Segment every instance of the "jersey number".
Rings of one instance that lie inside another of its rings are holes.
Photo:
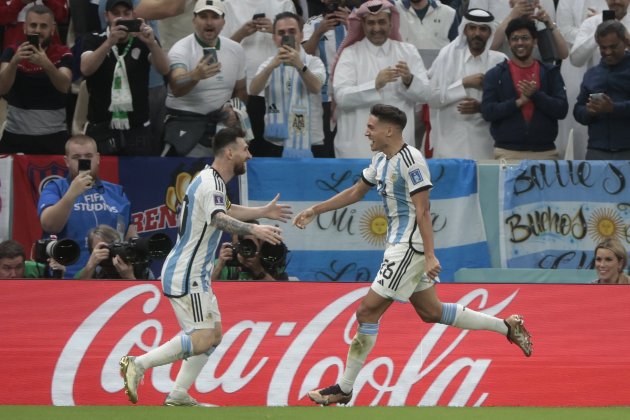
[[[383,278],[389,280],[392,276],[394,272],[393,272],[392,268],[395,264],[395,262],[389,262],[389,260],[388,259],[384,259],[383,263],[382,263],[380,268],[379,273]]]

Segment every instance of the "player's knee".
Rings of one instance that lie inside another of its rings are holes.
[[[216,347],[217,346],[221,343],[222,339],[222,331],[220,328],[216,328],[213,332],[212,342],[212,346]]]

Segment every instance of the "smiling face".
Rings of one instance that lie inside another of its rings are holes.
[[[602,59],[605,64],[609,66],[614,66],[620,63],[623,59],[625,55],[626,43],[618,37],[617,33],[609,33],[609,34],[599,37],[597,41]]]
[[[510,34],[509,41],[510,49],[515,58],[521,61],[527,61],[531,56],[534,48],[536,44],[536,38],[535,40],[527,29],[519,29]]]
[[[224,17],[210,10],[206,10],[198,13],[193,17],[193,24],[196,35],[204,42],[209,45],[214,46],[219,35],[225,25],[225,21]]]
[[[387,145],[387,141],[390,128],[390,124],[383,123],[375,115],[370,115],[367,124],[366,128],[365,135],[370,141],[370,145],[371,151],[375,152],[379,152],[384,151]]]
[[[363,17],[362,22],[362,28],[367,39],[373,44],[377,46],[383,45],[389,37],[392,27],[390,12],[382,11],[376,14],[369,14]]]
[[[600,283],[616,283],[623,269],[623,261],[615,255],[615,253],[609,249],[603,248],[598,248],[595,257],[595,268],[598,275],[598,279]]]
[[[229,146],[231,151],[231,154],[233,162],[233,171],[236,176],[246,174],[246,162],[252,158],[249,148],[248,144],[242,137],[238,137],[235,143]]]

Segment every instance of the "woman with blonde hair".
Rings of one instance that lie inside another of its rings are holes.
[[[630,284],[630,277],[624,273],[628,260],[628,254],[623,244],[616,238],[608,238],[599,243],[595,249],[595,259],[594,263],[598,276],[597,280],[593,283],[602,284]]]

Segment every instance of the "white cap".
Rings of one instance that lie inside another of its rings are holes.
[[[214,12],[220,16],[225,16],[225,11],[224,6],[222,0],[198,0],[194,8],[194,14],[197,14],[203,11],[209,10]]]

